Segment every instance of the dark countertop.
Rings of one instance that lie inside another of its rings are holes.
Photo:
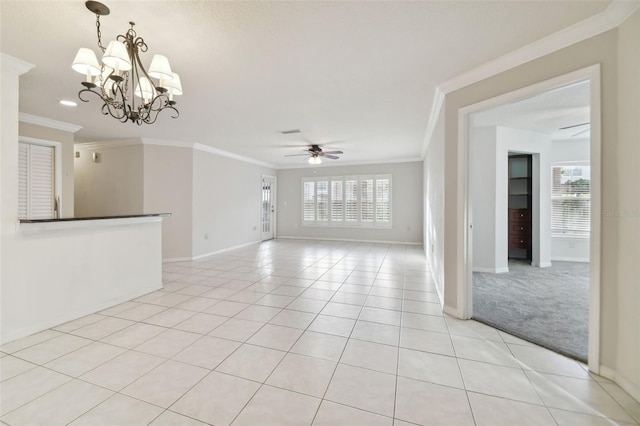
[[[63,218],[57,219],[20,219],[19,223],[37,223],[60,222],[83,221],[94,220],[122,219],[133,218],[156,217],[169,217],[173,214],[169,213],[155,213],[153,214],[124,215],[114,216],[108,216],[86,217]]]

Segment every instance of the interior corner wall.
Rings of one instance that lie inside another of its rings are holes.
[[[62,168],[61,173],[62,181],[60,199],[61,197],[62,209],[61,214],[63,218],[74,217],[74,139],[73,133],[28,123],[19,122],[19,136],[40,139],[48,141],[61,142],[61,164]]]
[[[640,288],[638,276],[638,261],[640,257],[640,193],[638,189],[640,182],[640,97],[640,11],[637,12],[619,27],[618,52],[618,104],[617,113],[618,135],[615,152],[607,148],[609,141],[603,141],[603,160],[607,154],[607,164],[615,167],[604,168],[602,175],[604,180],[611,174],[610,180],[614,180],[603,187],[603,195],[609,191],[616,192],[615,200],[603,200],[603,243],[607,238],[607,248],[613,248],[614,252],[610,254],[603,248],[603,257],[612,267],[617,269],[617,305],[615,310],[603,312],[603,315],[617,315],[618,325],[617,334],[616,380],[640,402],[640,316],[637,311],[640,306]],[[619,230],[612,238],[606,234],[613,229]],[[603,285],[610,277],[603,272]]]
[[[423,244],[423,162],[414,162],[377,164],[365,165],[320,167],[315,170],[311,167],[295,169],[278,169],[277,195],[277,232],[280,237],[390,242]],[[302,177],[352,176],[357,175],[374,175],[377,174],[392,174],[392,215],[393,227],[389,229],[382,228],[307,226],[301,226],[302,212]]]
[[[458,112],[461,108],[595,64],[601,64],[602,152],[601,156],[602,196],[603,217],[601,232],[600,365],[615,372],[618,367],[615,380],[636,395],[640,395],[640,378],[637,373],[640,354],[637,307],[638,301],[637,269],[638,251],[638,217],[607,217],[606,212],[638,207],[638,115],[638,76],[640,72],[638,57],[638,12],[620,28],[608,31],[445,95],[445,210],[452,213],[445,217],[445,304],[453,310],[458,310],[458,284],[464,281],[461,265],[463,261],[464,241],[462,184],[458,178],[460,166],[458,131]],[[620,341],[622,335],[630,337],[630,341]]]
[[[147,214],[158,213],[171,213],[170,217],[163,218],[162,225],[162,256],[164,260],[190,260],[193,255],[192,248],[193,180],[193,156],[191,147],[180,147],[153,145],[145,144],[143,149],[144,153],[144,192],[143,212]]]
[[[80,154],[79,158],[75,158],[75,216],[80,217],[88,217],[141,214],[143,210],[143,146],[139,140],[132,140],[132,145],[118,145],[111,147],[105,146],[87,149],[80,144],[75,148]],[[93,161],[93,153],[99,156],[97,161]]]
[[[276,170],[222,156],[198,149],[193,149],[193,206],[192,249],[193,257],[203,257],[220,251],[262,241],[262,236],[262,174],[276,176]]]
[[[445,212],[444,207],[444,180],[445,176],[444,161],[444,112],[442,112],[438,119],[429,145],[427,149],[423,164],[424,174],[423,192],[424,212],[424,245],[427,262],[436,286],[441,302],[443,302],[444,288],[444,252],[445,248],[444,227]]]

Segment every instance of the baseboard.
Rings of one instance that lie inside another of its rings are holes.
[[[214,255],[242,248],[263,242],[260,240],[256,241],[254,241],[222,249],[216,251],[210,252],[196,256],[193,257],[192,260],[197,260],[205,258]]]
[[[446,305],[443,306],[443,311],[444,313],[459,319],[462,319],[462,314],[459,309]]]
[[[422,243],[418,242],[400,242],[396,241],[376,240],[351,239],[331,238],[305,237],[289,236],[278,236],[277,239],[289,239],[304,240],[327,241],[350,242],[368,243],[383,244],[411,245],[422,246]]]
[[[622,377],[614,370],[606,366],[600,365],[600,375],[615,382],[619,386],[633,398],[640,403],[640,388],[627,380],[626,378]]]
[[[199,255],[191,257],[185,257],[167,258],[163,259],[163,263],[179,262],[200,260],[201,259],[214,255],[229,251],[246,247],[252,245],[261,243],[263,241],[253,241],[248,243],[238,245]]]
[[[67,311],[62,315],[50,320],[19,329],[3,335],[0,338],[0,344],[8,343],[31,335],[66,323],[103,310],[131,300],[162,288],[162,282],[155,286],[151,286],[147,288],[126,294],[126,295],[104,302],[96,304],[84,309],[72,312]]]
[[[506,273],[510,272],[508,267],[500,268],[485,268],[473,267],[472,271],[474,272],[487,273],[493,273],[495,274]]]
[[[555,257],[550,260],[555,261],[559,261],[574,262],[589,263],[591,259],[587,258],[580,258],[560,257]]]

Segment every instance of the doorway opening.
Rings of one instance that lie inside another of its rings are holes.
[[[276,234],[276,213],[275,209],[276,201],[276,178],[272,176],[264,175],[262,177],[262,208],[261,206],[262,238],[263,241],[273,239]]]
[[[467,247],[465,304],[467,316],[532,342],[589,363],[592,372],[597,370],[599,307],[599,169],[600,160],[599,115],[599,71],[596,66],[461,110],[466,129],[467,175]]]

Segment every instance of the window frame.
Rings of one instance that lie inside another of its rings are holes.
[[[366,228],[382,228],[389,229],[393,227],[393,182],[391,174],[371,174],[365,175],[301,177],[301,224],[305,227]],[[378,182],[388,180],[388,221],[379,221],[378,190]],[[363,220],[363,197],[362,190],[364,181],[371,181],[371,214],[372,220]],[[318,197],[318,183],[326,183],[327,190],[326,197],[327,203],[326,220],[318,220],[319,207],[321,201]],[[347,219],[353,209],[348,209],[348,203],[353,203],[347,192],[348,188],[347,182],[355,181],[356,193],[356,204],[355,208],[356,220]],[[314,202],[313,214],[313,220],[306,220],[305,214],[310,212],[304,207],[310,198]],[[340,219],[336,219],[333,209],[334,201],[340,202],[341,208]],[[334,197],[334,189],[339,185],[341,192],[340,197]],[[306,190],[313,182],[313,194],[309,194]]]

